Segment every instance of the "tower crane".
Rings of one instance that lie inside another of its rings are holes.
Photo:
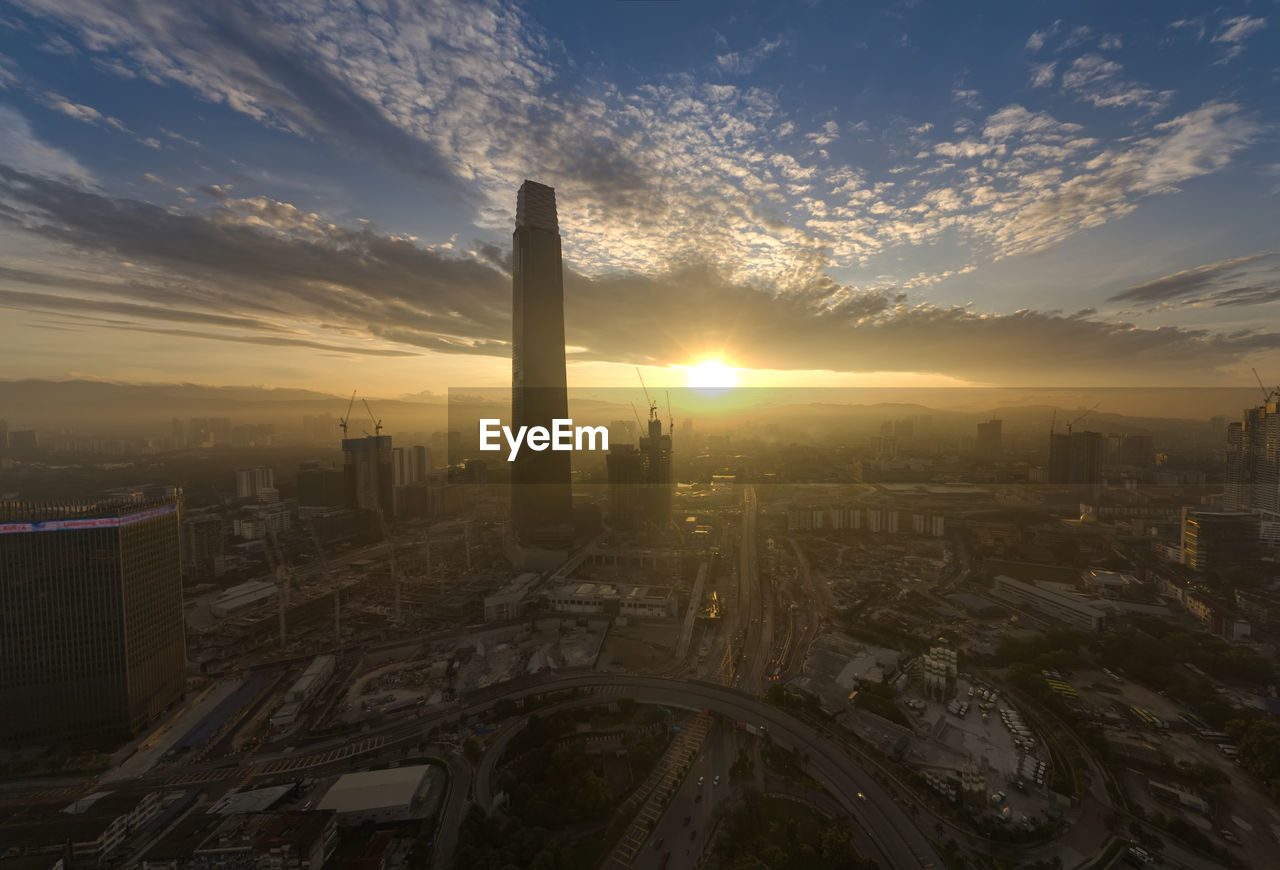
[[[669,390],[666,390],[665,393],[668,410],[668,435],[674,438],[674,420],[671,408]]]
[[[1264,394],[1264,403],[1270,401],[1273,395],[1280,393],[1280,389],[1275,389],[1269,390],[1264,384],[1255,367],[1251,370]]]
[[[307,521],[308,529],[323,570],[332,580],[334,600],[334,621],[335,645],[340,644],[341,640],[340,603],[340,584],[336,576],[332,571],[326,555],[313,517],[309,517]]]
[[[1100,406],[1102,402],[1099,402],[1081,414],[1074,420],[1067,424],[1067,428],[1068,436],[1072,431],[1072,427],[1077,424],[1090,414]]]
[[[345,417],[339,417],[339,426],[342,430],[344,440],[347,436],[348,430],[348,425],[350,418],[351,409],[353,406],[356,393],[354,389],[353,391]]]
[[[380,432],[383,427],[381,421],[381,420],[375,418],[367,402],[367,400],[362,397],[362,402],[366,410],[375,426],[375,435],[380,435]]]
[[[656,418],[657,412],[657,401],[651,401],[644,382],[642,373],[637,365],[636,369],[649,410],[649,419],[652,420]]]

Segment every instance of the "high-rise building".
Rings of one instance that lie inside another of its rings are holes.
[[[274,485],[274,474],[272,469],[267,467],[236,468],[236,494],[238,499],[253,499],[266,502],[279,500],[279,494]]]
[[[399,487],[409,485],[416,482],[418,478],[417,469],[417,462],[418,456],[412,447],[393,447],[392,452],[393,478],[393,486]]]
[[[1085,432],[1051,433],[1048,473],[1048,483],[1055,484],[1085,485],[1094,486],[1101,484],[1104,452],[1104,438],[1099,432]]]
[[[103,743],[135,734],[181,697],[186,679],[178,497],[55,504],[0,502],[0,709],[21,714],[0,716],[0,740],[64,739]]]
[[[1259,517],[1253,512],[1197,510],[1183,507],[1182,512],[1181,546],[1183,564],[1199,571],[1208,571],[1226,568],[1255,566],[1260,562]]]
[[[181,523],[181,543],[182,565],[184,579],[192,583],[213,579],[221,575],[225,569],[225,539],[223,518],[214,512],[198,513],[192,512],[184,516]]]
[[[663,434],[661,421],[651,408],[648,435],[640,439],[639,450],[643,463],[644,484],[642,488],[642,508],[645,521],[658,528],[664,528],[670,523],[673,492],[672,448],[670,432]]]
[[[333,462],[313,460],[302,463],[297,476],[297,493],[299,507],[340,507],[346,503],[345,479],[343,471],[336,468]]]
[[[611,432],[610,448],[606,458],[608,485],[609,525],[620,530],[633,530],[638,526],[640,519],[640,497],[645,475],[645,460],[633,444],[623,441],[615,443]]]
[[[424,445],[415,445],[410,448],[414,455],[414,464],[415,474],[414,483],[427,483],[432,469],[431,455],[430,448]]]
[[[346,499],[346,506],[350,508],[383,512],[388,519],[394,514],[392,436],[375,435],[341,440],[344,457],[344,476]]]
[[[1234,511],[1250,511],[1258,515],[1260,536],[1269,546],[1280,547],[1280,396],[1273,391],[1262,405],[1245,410],[1243,420],[1227,426],[1227,441],[1224,508]]]
[[[540,426],[550,430],[555,419],[568,419],[562,262],[554,188],[527,180],[519,187],[513,251],[512,428]],[[522,450],[512,464],[511,514],[513,530],[520,543],[545,547],[565,547],[572,542],[572,502],[569,452]]]
[[[977,424],[977,436],[975,444],[975,451],[978,456],[985,459],[998,459],[1002,454],[1003,450],[1002,427],[1002,420],[994,419]]]

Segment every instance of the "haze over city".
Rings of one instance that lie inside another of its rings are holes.
[[[349,383],[388,396],[504,382],[509,354],[509,251],[513,182],[536,177],[557,187],[564,240],[569,381],[576,386],[631,384],[634,364],[671,386],[727,376],[746,386],[825,382],[847,385],[1252,385],[1251,366],[1273,380],[1279,370],[1275,63],[1280,36],[1266,5],[1120,7],[1103,3],[962,8],[939,3],[710,5],[687,3],[248,4],[84,3],[19,0],[3,13],[0,280],[6,376],[303,387],[342,395]]]

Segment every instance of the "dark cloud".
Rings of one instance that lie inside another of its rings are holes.
[[[7,288],[6,304],[50,313],[61,307],[128,319],[100,322],[103,327],[343,353],[409,356],[422,350],[501,357],[509,355],[510,301],[509,253],[495,246],[479,247],[474,257],[433,249],[369,228],[345,229],[274,200],[222,197],[205,212],[179,212],[0,167],[0,221],[79,251],[85,268],[117,269],[121,259],[134,264],[121,282],[9,268],[0,273],[0,283],[41,287],[41,294]],[[566,333],[574,359],[663,365],[719,356],[744,367],[790,370],[933,372],[992,383],[1073,383],[1188,380],[1257,352],[1280,349],[1280,334],[1259,330],[1224,334],[1180,328],[1147,329],[1102,319],[1095,311],[982,314],[963,308],[915,304],[897,287],[856,290],[822,277],[785,294],[768,285],[736,282],[712,266],[691,261],[660,275],[618,274],[590,277],[566,268]],[[1169,275],[1164,295],[1189,293],[1184,279]],[[313,340],[314,329],[341,334],[345,342]],[[206,331],[163,325],[159,321],[200,323]],[[1217,274],[1230,274],[1236,264],[1214,264]]]
[[[1277,258],[1276,252],[1260,252],[1254,254],[1224,260],[1171,274],[1132,286],[1111,297],[1109,302],[1163,303],[1195,297],[1212,291],[1224,300],[1221,304],[1255,304],[1245,301],[1257,287],[1231,288],[1231,283],[1247,276],[1258,267],[1251,265]],[[1229,296],[1241,292],[1241,299],[1231,303]],[[1272,265],[1265,268],[1274,273],[1276,268]]]

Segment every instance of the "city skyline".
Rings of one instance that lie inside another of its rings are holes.
[[[1265,7],[1141,12],[1088,4],[1066,15],[1039,7],[977,14],[921,3],[858,9],[753,7],[751,16],[681,4],[607,4],[588,26],[575,7],[432,4],[385,14],[335,4],[326,13],[230,3],[190,16],[160,3],[84,6],[24,0],[3,18],[0,112],[5,117],[0,291],[11,376],[244,383],[329,389],[334,381],[389,384],[393,394],[502,383],[510,352],[505,237],[512,229],[511,187],[532,176],[558,188],[564,227],[567,356],[571,386],[629,384],[634,364],[671,383],[898,385],[1251,384],[1253,365],[1271,382],[1280,366],[1277,289],[1274,60],[1277,32]]]

